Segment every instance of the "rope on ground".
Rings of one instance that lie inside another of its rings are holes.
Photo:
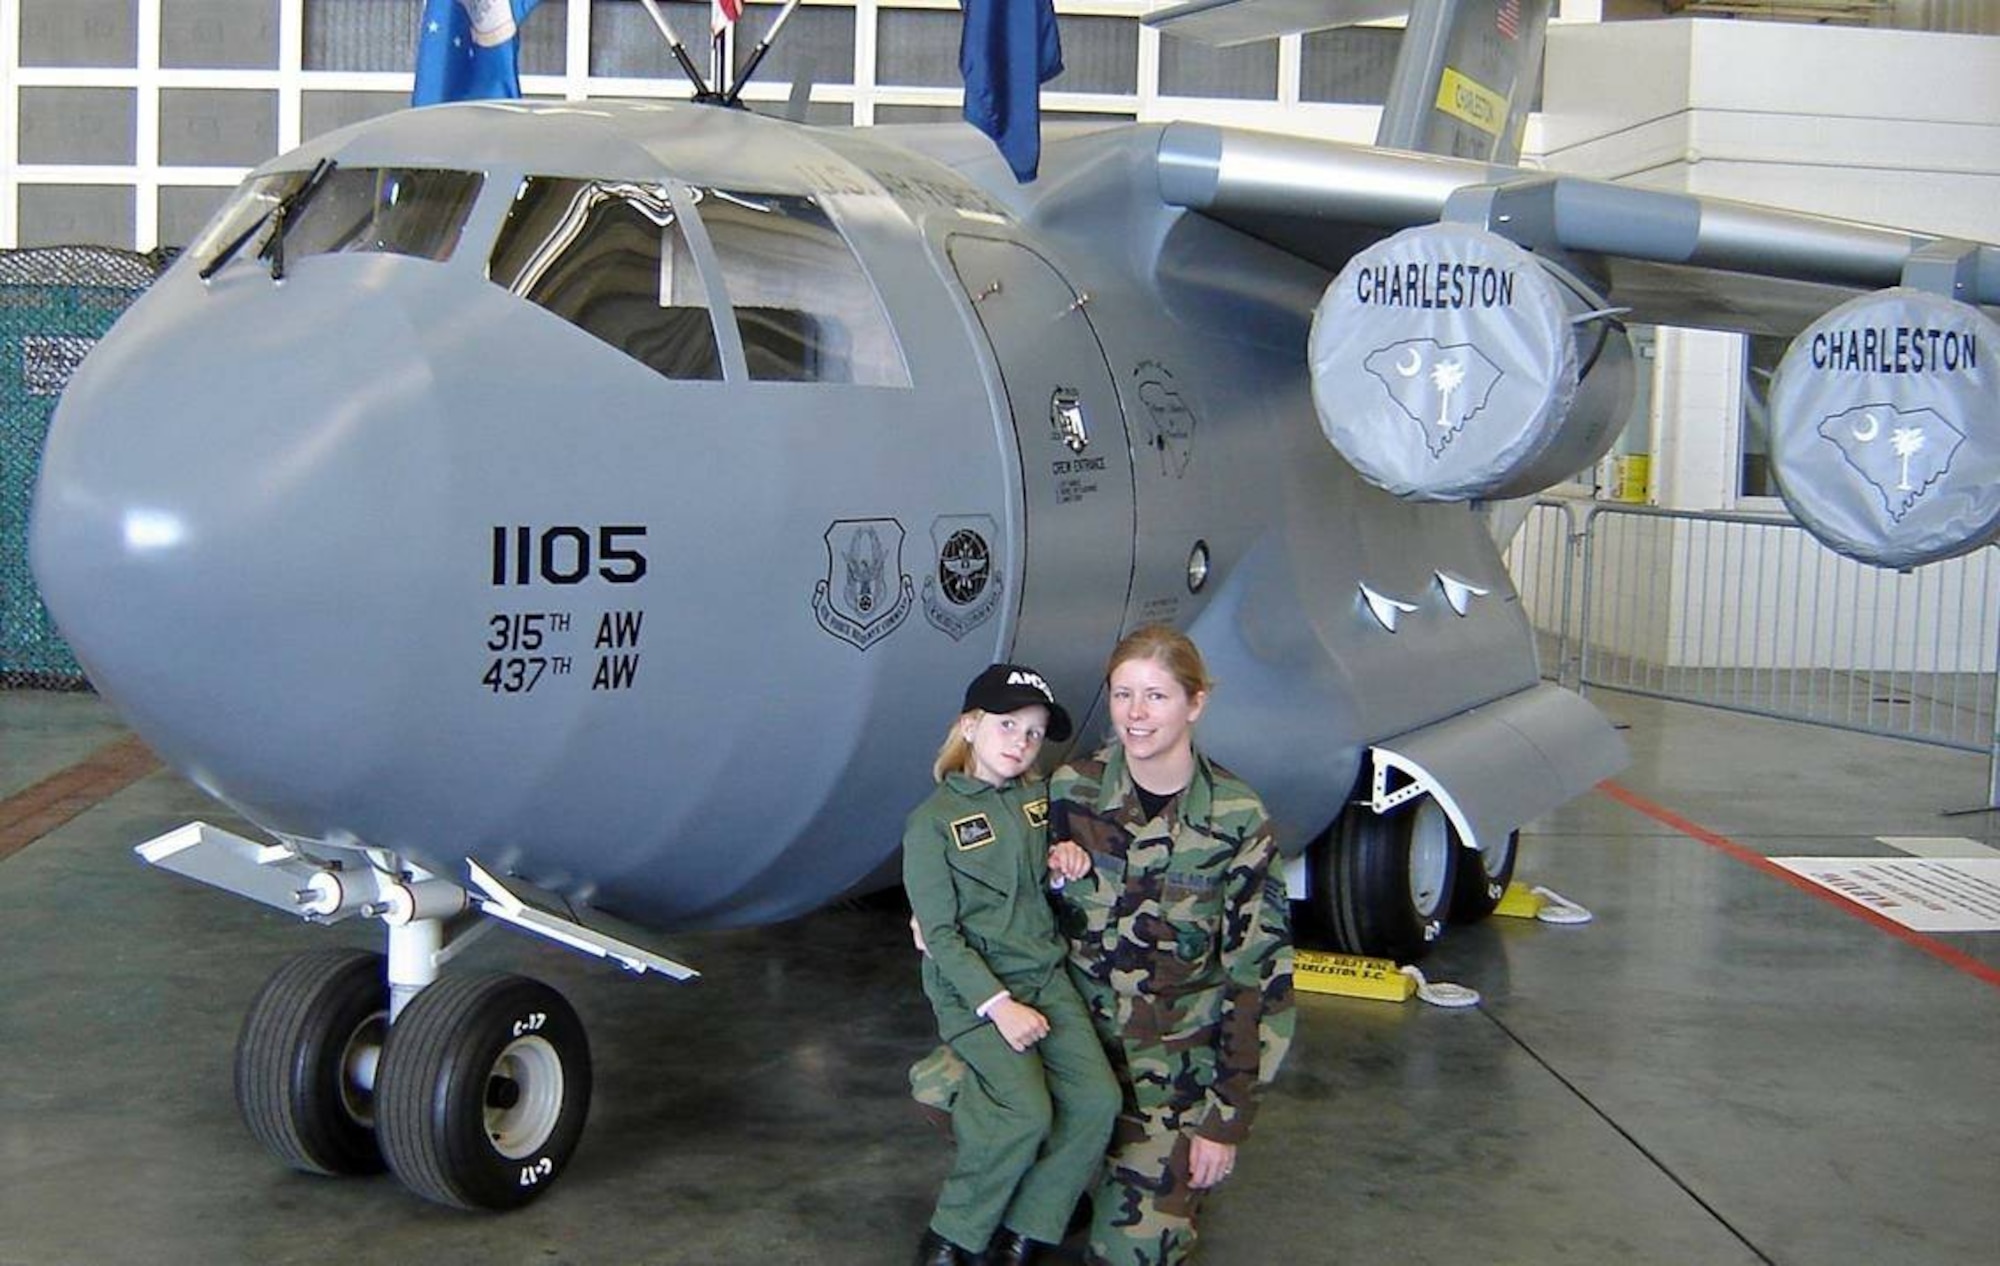
[[[1419,969],[1412,965],[1403,965],[1398,971],[1416,982],[1416,994],[1419,999],[1432,1005],[1448,1008],[1464,1008],[1478,1005],[1482,998],[1476,989],[1454,983],[1429,981]]]
[[[1591,922],[1595,918],[1589,910],[1546,887],[1536,886],[1531,891],[1543,898],[1544,904],[1536,914],[1538,920],[1547,923],[1565,925],[1578,925]]]

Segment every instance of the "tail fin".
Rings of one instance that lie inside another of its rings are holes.
[[[1224,46],[1407,15],[1408,23],[1375,142],[1384,146],[1506,164],[1517,162],[1525,121],[1536,96],[1551,0],[1187,0],[1141,20],[1174,36]]]

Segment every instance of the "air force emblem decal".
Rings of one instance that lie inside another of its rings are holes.
[[[816,584],[811,606],[822,629],[864,651],[896,630],[907,617],[914,603],[913,577],[902,571],[901,553],[905,532],[894,518],[835,520],[824,536],[828,557],[828,575]]]

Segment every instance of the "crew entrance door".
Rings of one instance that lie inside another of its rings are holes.
[[[1009,658],[1042,671],[1070,712],[1085,750],[1100,738],[1101,672],[1120,630],[1131,588],[1135,537],[1133,463],[1125,423],[1105,354],[1090,321],[1085,301],[1041,254],[1015,242],[957,234],[947,244],[952,264],[989,341],[1003,381],[1020,461],[1023,516],[1019,617]]]

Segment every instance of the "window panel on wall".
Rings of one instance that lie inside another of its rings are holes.
[[[18,245],[22,248],[63,245],[94,245],[132,249],[136,232],[134,190],[129,186],[22,185],[18,197]]]
[[[1162,95],[1261,100],[1277,99],[1278,41],[1268,40],[1226,48],[1212,47],[1172,36],[1160,39],[1159,91]]]
[[[962,121],[962,109],[957,105],[943,106],[904,104],[876,104],[874,111],[874,117],[877,124],[935,123]]]
[[[1128,111],[1043,110],[1040,115],[1045,124],[1070,122],[1108,126],[1136,121],[1136,115]]]
[[[1743,404],[1740,422],[1740,459],[1737,494],[1742,497],[1777,497],[1780,493],[1770,469],[1768,438],[1770,427],[1769,394],[1778,367],[1789,345],[1789,340],[1781,336],[1749,335],[1745,337],[1744,376],[1741,395]]]
[[[1045,86],[1045,90],[1130,95],[1136,95],[1139,23],[1134,19],[1113,17],[1065,16],[1059,24],[1065,70]]]
[[[278,21],[275,0],[161,0],[160,58],[162,67],[189,68],[274,69],[278,64]]]
[[[27,67],[132,67],[136,65],[137,29],[136,4],[129,0],[19,0],[19,63]]]
[[[304,36],[303,65],[306,70],[353,72],[390,71],[408,73],[414,69],[418,18],[421,12],[421,0],[303,0]]]
[[[808,7],[802,5],[791,17],[759,67],[755,83],[791,83],[804,72],[814,84],[852,84],[855,53],[855,20],[853,11],[846,8]],[[738,74],[781,11],[780,7],[747,6],[736,30],[736,63]]]
[[[535,8],[521,25],[518,67],[521,74],[558,75],[566,73],[567,5],[560,0],[547,0]]]
[[[160,162],[169,166],[254,166],[277,152],[278,96],[277,92],[225,89],[163,89],[160,94]]]
[[[20,89],[18,158],[24,164],[74,164],[125,165],[135,162],[136,94],[132,89],[41,87]]]
[[[382,116],[406,107],[410,97],[404,92],[340,91],[307,91],[302,96],[302,139],[309,139],[351,124]]]
[[[193,240],[231,193],[228,187],[164,186],[159,189],[157,204],[158,242],[162,247],[183,248]]]
[[[685,80],[665,41],[638,0],[592,0],[589,73],[595,76],[669,79],[678,84]],[[710,73],[707,40],[710,5],[706,0],[694,4],[685,0],[670,0],[658,6],[704,78]]]
[[[877,12],[877,83],[902,86],[962,87],[958,56],[962,19],[957,10],[904,10],[884,9]]]
[[[1301,101],[1373,105],[1384,103],[1403,35],[1401,28],[1352,27],[1304,34],[1302,39],[1300,93]]]

